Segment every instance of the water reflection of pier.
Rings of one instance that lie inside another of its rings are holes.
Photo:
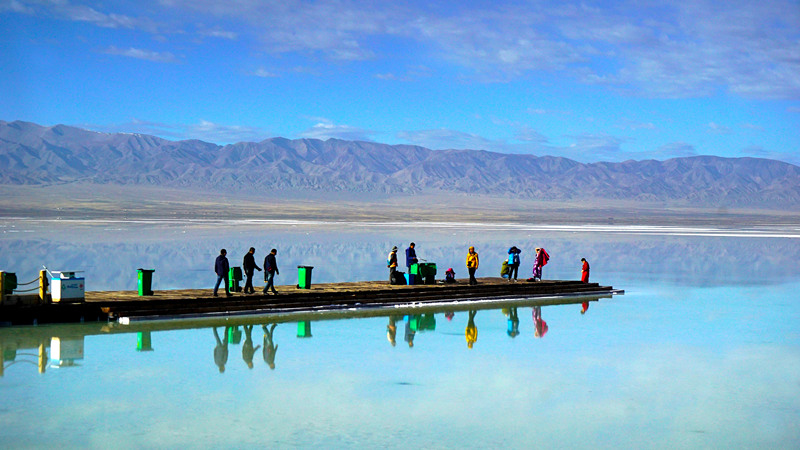
[[[278,347],[273,338],[273,332],[278,324],[297,323],[297,338],[311,338],[311,322],[360,318],[385,317],[389,320],[386,328],[387,338],[392,345],[396,344],[398,327],[403,329],[403,341],[413,348],[416,333],[436,330],[436,314],[443,314],[448,321],[458,312],[468,312],[465,333],[468,347],[472,348],[477,339],[476,313],[486,310],[501,311],[509,318],[508,335],[512,338],[519,334],[519,319],[516,310],[521,307],[532,307],[534,311],[534,325],[537,337],[543,336],[541,313],[541,306],[581,304],[581,313],[585,313],[591,303],[612,295],[550,299],[524,299],[431,305],[427,304],[392,308],[337,310],[312,313],[305,312],[247,316],[134,322],[125,326],[116,322],[101,323],[67,324],[55,326],[0,327],[0,347],[3,357],[0,377],[12,366],[35,365],[39,373],[45,373],[47,369],[79,366],[84,357],[84,339],[88,336],[123,334],[136,334],[136,340],[131,342],[131,349],[140,352],[154,351],[152,332],[199,329],[212,329],[215,340],[214,361],[222,372],[227,359],[228,344],[242,345],[242,358],[251,369],[255,353],[261,350],[264,361],[271,369],[275,369],[275,358]],[[263,331],[263,339],[259,345],[254,347],[253,328]]]

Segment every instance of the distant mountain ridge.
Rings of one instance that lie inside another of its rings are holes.
[[[603,199],[661,202],[703,207],[730,207],[796,210],[800,205],[800,167],[774,160],[704,156],[642,161],[583,163],[561,157],[506,154],[473,150],[435,150],[409,145],[391,145],[356,141],[272,138],[259,142],[245,142],[222,146],[197,140],[172,141],[143,134],[100,133],[63,125],[48,127],[22,121],[0,122],[0,185],[41,185],[80,182],[97,184],[145,185],[230,191],[251,190],[305,190],[359,193],[364,192],[410,194],[431,189],[456,192],[561,201]]]

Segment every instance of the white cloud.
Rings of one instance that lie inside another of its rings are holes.
[[[715,134],[729,134],[731,131],[729,127],[713,122],[711,122],[706,125],[707,132]]]
[[[202,36],[225,39],[232,40],[236,40],[238,37],[238,33],[225,30],[217,27],[212,29],[205,29],[198,31]]]
[[[251,74],[255,76],[263,78],[273,78],[278,76],[278,75],[263,68],[260,68]]]
[[[660,160],[673,158],[695,156],[697,155],[696,149],[693,145],[683,142],[674,142],[663,145],[653,152],[643,154],[643,155],[651,158]]]
[[[620,159],[622,152],[621,146],[627,139],[604,134],[595,134],[587,133],[570,137],[575,141],[563,151],[575,159],[583,161],[611,161]]]
[[[166,63],[172,63],[178,61],[173,54],[169,52],[159,52],[148,50],[134,48],[122,49],[112,46],[103,51],[103,53],[114,55],[124,56],[139,59],[155,62]]]
[[[143,120],[134,118],[130,122],[110,125],[83,125],[89,129],[106,132],[125,132],[152,135],[172,140],[195,139],[222,145],[239,142],[257,142],[269,138],[270,134],[265,128],[240,125],[224,125],[205,120],[201,120],[197,123],[190,124],[166,123]]]
[[[186,134],[195,138],[210,142],[219,143],[251,142],[260,141],[269,137],[263,128],[238,125],[224,125],[202,120],[199,123],[186,126]]]
[[[545,73],[589,84],[599,84],[634,95],[657,97],[711,96],[721,92],[762,99],[800,99],[800,12],[796,0],[730,1],[700,0],[688,2],[620,2],[614,3],[542,1],[532,4],[503,1],[487,4],[458,3],[442,9],[421,3],[365,2],[355,0],[281,1],[239,0],[232,4],[208,0],[161,0],[158,4],[163,12],[176,16],[175,21],[197,29],[200,35],[225,39],[251,40],[268,53],[293,53],[314,61],[318,56],[337,61],[357,61],[392,57],[399,53],[419,64],[450,62],[461,76],[477,75],[481,80],[503,81]],[[143,30],[154,34],[174,29],[145,18],[100,10],[100,6],[76,4],[69,1],[3,0],[1,10],[38,14],[110,28]],[[406,80],[410,77],[396,71],[384,71],[377,78]],[[196,26],[196,18],[214,26]]]
[[[391,6],[376,6],[349,1],[331,1],[309,2],[290,0],[279,2],[250,1],[246,0],[236,2],[235,7],[212,0],[168,0],[160,3],[174,10],[190,10],[217,17],[236,20],[245,25],[249,35],[253,36],[268,52],[285,53],[289,52],[318,53],[332,60],[351,61],[370,59],[375,56],[374,51],[365,45],[371,37],[392,34],[391,30],[393,22]]]
[[[18,0],[4,0],[0,2],[0,12],[7,11],[18,13],[27,14],[34,14],[35,10],[29,6]]]
[[[800,165],[800,151],[792,152],[778,152],[769,150],[757,145],[751,145],[742,149],[741,153],[749,157],[772,159],[787,162],[796,165]]]
[[[367,130],[346,125],[337,125],[326,119],[320,118],[318,123],[298,135],[303,138],[319,139],[324,140],[333,138],[334,139],[361,141],[370,141],[371,132]]]
[[[548,138],[537,131],[526,125],[517,125],[516,128],[515,139],[520,141],[527,142],[532,142],[539,143],[543,144],[548,142]]]
[[[499,147],[506,147],[507,145],[504,141],[492,140],[477,135],[449,129],[442,128],[436,129],[409,131],[405,131],[398,133],[397,137],[414,145],[418,145],[433,149],[459,149],[486,150],[497,151]]]
[[[618,128],[629,130],[654,130],[657,128],[654,123],[648,122],[642,122],[632,119],[624,118],[619,121]]]
[[[161,27],[153,21],[147,18],[138,18],[123,14],[102,12],[92,7],[80,4],[74,4],[67,0],[12,0],[0,6],[0,11],[6,9],[17,12],[53,17],[60,20],[64,20],[89,23],[103,28],[122,29],[137,29],[152,33],[158,33]]]

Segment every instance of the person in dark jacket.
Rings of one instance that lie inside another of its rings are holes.
[[[271,288],[273,294],[277,295],[274,285],[274,276],[279,274],[276,258],[277,250],[273,248],[270,252],[265,258],[264,263],[265,279],[266,285],[262,292],[266,295]]]
[[[406,249],[406,264],[409,269],[409,274],[410,272],[410,268],[412,264],[417,264],[418,260],[415,251],[415,243],[411,242],[409,246],[410,247]]]
[[[252,280],[253,282],[254,269],[259,271],[263,270],[256,265],[254,257],[255,249],[254,247],[251,247],[248,252],[243,259],[243,269],[245,273],[246,278],[246,282],[244,288],[244,293],[249,294],[255,293]]]
[[[397,269],[398,263],[397,253],[398,249],[395,245],[389,254],[387,258],[387,266],[389,269],[389,276],[390,284],[395,284],[395,274]]]
[[[216,258],[215,265],[215,271],[217,275],[217,280],[212,294],[216,297],[220,283],[224,281],[224,286],[227,297],[233,296],[229,291],[229,263],[226,257],[226,250],[221,248],[220,255]]]

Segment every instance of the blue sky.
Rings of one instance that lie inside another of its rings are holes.
[[[435,149],[462,148],[569,157],[583,162],[657,159],[704,154],[776,158],[800,165],[800,1],[577,1],[467,1],[441,2],[193,0],[128,1],[32,0],[0,0],[0,83],[0,120],[25,120],[47,125],[62,123],[96,130],[149,133],[170,139],[194,138],[222,144],[276,137],[362,140],[420,145]]]

